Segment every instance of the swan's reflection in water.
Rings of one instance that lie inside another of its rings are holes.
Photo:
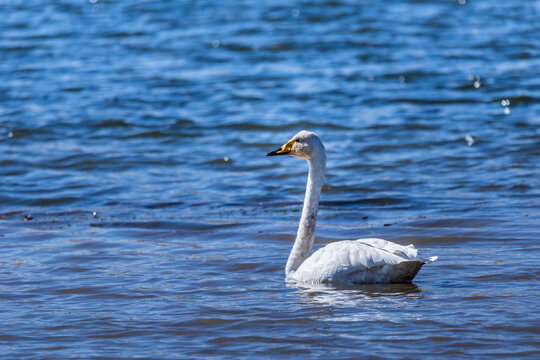
[[[321,284],[311,285],[290,283],[286,286],[297,289],[306,303],[322,307],[323,312],[320,317],[327,321],[344,321],[348,322],[365,321],[382,321],[399,322],[422,316],[416,311],[408,311],[418,307],[418,300],[423,299],[423,291],[417,284],[376,284],[354,285],[325,285]]]
[[[337,285],[323,284],[318,284],[310,285],[294,283],[288,283],[287,286],[291,287],[295,287],[306,295],[307,297],[315,299],[321,296],[327,296],[339,298],[361,298],[366,299],[384,297],[420,297],[422,292],[421,288],[415,284],[369,284],[357,285],[341,284]]]

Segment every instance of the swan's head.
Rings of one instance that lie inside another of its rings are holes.
[[[315,157],[319,156],[324,156],[325,150],[323,143],[315,133],[303,130],[295,135],[286,143],[278,149],[267,154],[267,156],[284,155],[291,155],[306,160],[310,160]]]

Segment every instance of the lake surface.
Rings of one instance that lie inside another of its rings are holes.
[[[214,1],[34,1],[2,1],[0,31],[0,346],[4,358],[291,358],[366,359],[407,358],[440,359],[531,358],[540,356],[540,1]],[[284,266],[296,232],[308,167],[301,159],[264,157],[303,128],[316,132],[326,144],[328,163],[318,222],[316,248],[337,240],[377,236],[402,244],[415,243],[421,256],[439,256],[439,260],[423,267],[413,284],[306,288],[284,282]]]

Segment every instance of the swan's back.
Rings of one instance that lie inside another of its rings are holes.
[[[295,281],[310,283],[410,283],[425,262],[417,258],[417,251],[412,245],[402,246],[382,239],[368,238],[369,239],[348,240],[331,243],[312,254],[309,258],[305,260],[292,277]]]

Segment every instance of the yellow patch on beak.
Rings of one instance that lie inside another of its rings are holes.
[[[295,140],[290,140],[290,141],[283,145],[278,149],[274,151],[267,153],[266,156],[285,155],[289,154],[291,151],[295,142]]]
[[[285,155],[291,152],[293,146],[295,142],[295,140],[290,140],[279,149],[276,152],[276,154],[281,155]]]

